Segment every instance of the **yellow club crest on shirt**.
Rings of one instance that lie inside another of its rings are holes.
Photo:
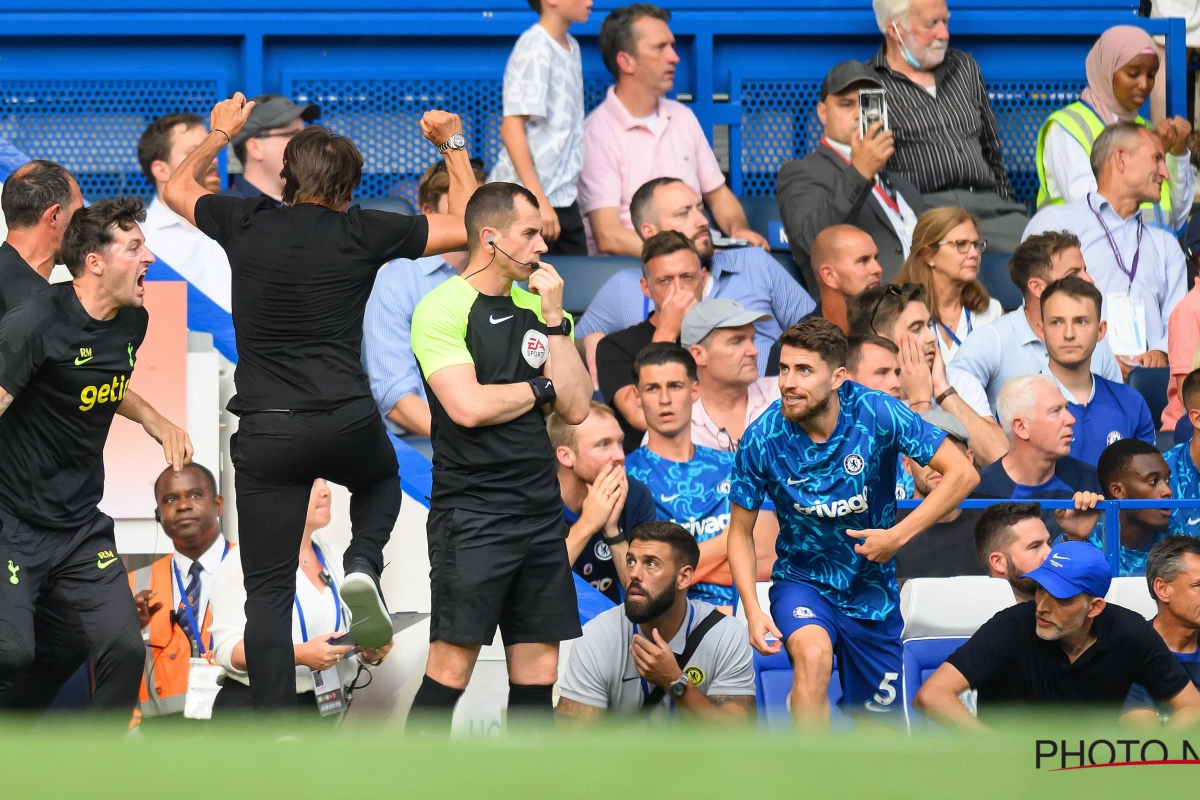
[[[704,681],[705,677],[704,672],[698,667],[694,666],[690,666],[684,670],[684,674],[693,685],[700,686]]]

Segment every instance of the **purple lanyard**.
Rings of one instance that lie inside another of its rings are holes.
[[[1088,201],[1089,208],[1103,228],[1108,242],[1118,266],[1123,273],[1127,275],[1131,289],[1137,273],[1140,256],[1140,247],[1144,230],[1144,225],[1140,213],[1137,214],[1137,231],[1136,248],[1131,268],[1127,268],[1123,257],[1117,245],[1109,228],[1100,215],[1091,205],[1090,195]]]

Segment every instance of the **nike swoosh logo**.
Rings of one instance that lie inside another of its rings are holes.
[[[632,680],[636,680],[641,676],[635,676],[631,677],[624,677],[622,678],[622,682],[630,681]]]
[[[116,562],[119,558],[113,558],[106,560],[98,560],[97,564],[97,568],[102,570],[106,568]]]
[[[660,502],[670,502],[678,498],[681,494],[678,493],[668,496],[660,494]]]
[[[493,316],[489,315],[489,322],[492,324],[498,324],[513,318],[513,314],[499,319],[497,319]]]
[[[1194,518],[1190,517],[1186,520],[1188,525],[1193,525],[1200,524],[1200,518]]]
[[[805,479],[795,479],[787,478],[786,483],[790,486],[797,486],[803,483]]]
[[[93,356],[83,358],[76,357],[73,363],[77,366],[82,365],[92,360]]]

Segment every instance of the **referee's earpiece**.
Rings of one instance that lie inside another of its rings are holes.
[[[486,240],[486,244],[490,245],[494,247],[494,238],[493,236],[489,236]]]

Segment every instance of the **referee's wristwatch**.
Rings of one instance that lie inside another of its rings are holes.
[[[460,133],[455,133],[439,146],[439,151],[444,153],[450,150],[465,150],[465,137]]]
[[[686,693],[690,680],[686,675],[682,675],[666,687],[668,693],[674,698],[680,698]]]
[[[555,335],[570,336],[573,331],[573,326],[570,318],[564,315],[559,325],[555,326],[547,326],[547,331],[549,335]]]

